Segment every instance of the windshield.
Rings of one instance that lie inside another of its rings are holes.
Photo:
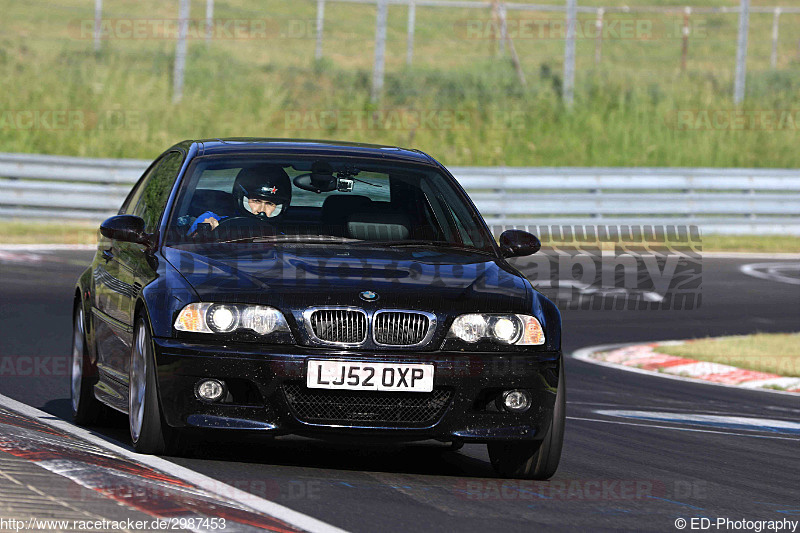
[[[267,243],[300,242],[323,245],[333,242],[380,246],[442,246],[495,253],[492,236],[486,230],[479,215],[446,176],[436,169],[427,166],[399,163],[388,164],[370,159],[344,158],[307,158],[202,157],[195,160],[183,180],[169,224],[166,245],[193,242],[263,242]]]

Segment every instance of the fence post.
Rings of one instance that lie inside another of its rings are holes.
[[[186,54],[186,42],[190,9],[190,0],[179,0],[179,32],[176,47],[173,80],[173,103],[181,102],[183,92],[185,64]]]
[[[734,103],[738,105],[743,102],[744,98],[746,78],[746,68],[747,46],[749,23],[749,8],[750,4],[749,0],[741,0],[740,7],[740,13],[738,35],[734,92]]]
[[[507,11],[505,3],[501,2],[498,6],[498,13],[500,24],[500,37],[499,52],[502,56],[505,52],[505,47],[506,41],[508,37],[507,24]]]
[[[572,106],[574,99],[575,58],[575,42],[576,26],[577,0],[567,0],[566,7],[566,21],[567,29],[565,46],[564,67],[563,99],[568,106]]]
[[[409,0],[408,11],[407,43],[407,54],[406,59],[407,65],[411,65],[413,58],[414,37],[415,27],[415,0]]]
[[[687,67],[688,48],[689,44],[690,26],[690,21],[691,7],[687,6],[684,9],[682,36],[681,72],[685,72]]]
[[[207,0],[206,7],[205,33],[205,37],[206,45],[210,43],[212,36],[212,29],[214,6],[214,0]]]
[[[779,19],[781,12],[781,8],[777,6],[774,10],[773,24],[772,29],[772,41],[771,64],[771,68],[774,69],[777,67],[777,53],[778,49],[779,27]]]
[[[323,56],[322,48],[323,44],[324,13],[325,9],[325,0],[317,0],[316,34],[315,57],[317,61],[321,60]]]
[[[373,74],[371,97],[371,101],[375,103],[379,101],[381,96],[384,80],[385,47],[388,5],[388,0],[377,0],[376,30],[375,33],[375,52]]]
[[[503,25],[504,41],[507,41],[512,63],[514,67],[521,85],[527,88],[527,83],[515,46],[511,37],[509,34],[505,25],[506,18],[506,8],[505,4],[501,4]]]
[[[598,66],[600,65],[602,56],[602,45],[603,37],[602,39],[603,26],[604,8],[597,8],[597,16],[595,24],[596,30],[597,32],[595,45],[595,65]]]
[[[102,0],[95,0],[94,25],[94,30],[93,34],[94,42],[94,51],[99,53],[101,45],[101,35],[102,13]]]

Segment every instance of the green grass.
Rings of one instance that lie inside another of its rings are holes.
[[[748,252],[753,253],[800,253],[800,238],[792,235],[728,235],[710,234],[702,236],[702,247],[704,251]]]
[[[674,346],[659,346],[657,351],[665,354],[724,364],[746,369],[776,374],[788,377],[800,377],[800,333],[788,334],[765,334],[761,333],[756,335],[701,339]]]
[[[14,221],[5,221],[3,225],[3,231],[0,235],[0,244],[97,244],[97,234],[99,226],[91,223],[71,223],[61,224],[37,223]]]
[[[798,167],[800,155],[796,148],[797,130],[676,129],[679,111],[730,110],[737,20],[736,14],[692,16],[697,29],[690,40],[687,73],[679,71],[681,41],[672,34],[679,15],[638,15],[653,24],[652,39],[605,39],[601,67],[594,68],[594,39],[578,39],[576,101],[571,111],[561,103],[563,39],[519,39],[515,42],[529,87],[520,88],[508,57],[499,57],[492,39],[466,38],[462,28],[467,21],[489,21],[489,14],[473,10],[418,8],[413,67],[404,65],[406,8],[390,7],[384,99],[378,109],[369,103],[375,10],[372,6],[327,3],[323,62],[313,62],[315,1],[217,0],[215,16],[220,19],[265,20],[269,38],[216,40],[207,48],[201,39],[189,40],[184,101],[177,105],[170,103],[174,46],[172,39],[111,39],[94,55],[91,40],[79,32],[81,21],[92,19],[92,3],[84,0],[26,1],[0,0],[0,75],[6,81],[0,95],[0,151],[51,153],[105,157],[152,157],[179,139],[223,136],[311,137],[384,143],[421,148],[450,165],[715,166]],[[800,61],[796,47],[800,16],[782,14],[779,69],[769,70],[771,15],[753,15],[751,21],[746,112],[800,109]],[[176,19],[176,2],[122,0],[104,3],[106,19]],[[78,118],[63,127],[20,123],[21,112],[76,111]],[[510,20],[556,18],[554,14],[510,12]],[[628,5],[677,5],[685,2],[637,0]],[[205,1],[192,0],[192,17],[203,17]],[[414,127],[417,114],[426,112],[434,118]],[[736,1],[706,0],[703,5],[737,5]],[[620,21],[637,19],[636,15],[614,15]],[[355,117],[379,117],[373,125]],[[587,0],[581,5],[604,5],[601,0]],[[586,14],[580,22],[589,25],[594,17]]]

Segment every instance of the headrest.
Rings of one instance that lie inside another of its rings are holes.
[[[196,189],[193,194],[188,214],[192,216],[198,216],[207,211],[211,211],[223,215],[227,215],[235,212],[235,202],[233,196],[228,192],[210,189]]]
[[[410,225],[408,217],[399,213],[356,213],[349,217],[347,226],[348,232],[351,238],[373,241],[394,240],[403,240],[408,239],[410,233],[409,228]]]
[[[333,216],[340,215],[343,219],[354,213],[364,211],[371,202],[370,198],[362,195],[336,194],[326,198],[322,206],[322,217]]]

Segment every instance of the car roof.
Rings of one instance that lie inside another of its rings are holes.
[[[391,146],[323,140],[266,138],[217,138],[209,139],[183,141],[175,146],[186,148],[195,144],[198,150],[196,156],[221,155],[245,155],[272,154],[315,155],[328,155],[372,157],[391,160],[415,161],[420,163],[438,165],[432,157],[418,150],[408,149]]]

